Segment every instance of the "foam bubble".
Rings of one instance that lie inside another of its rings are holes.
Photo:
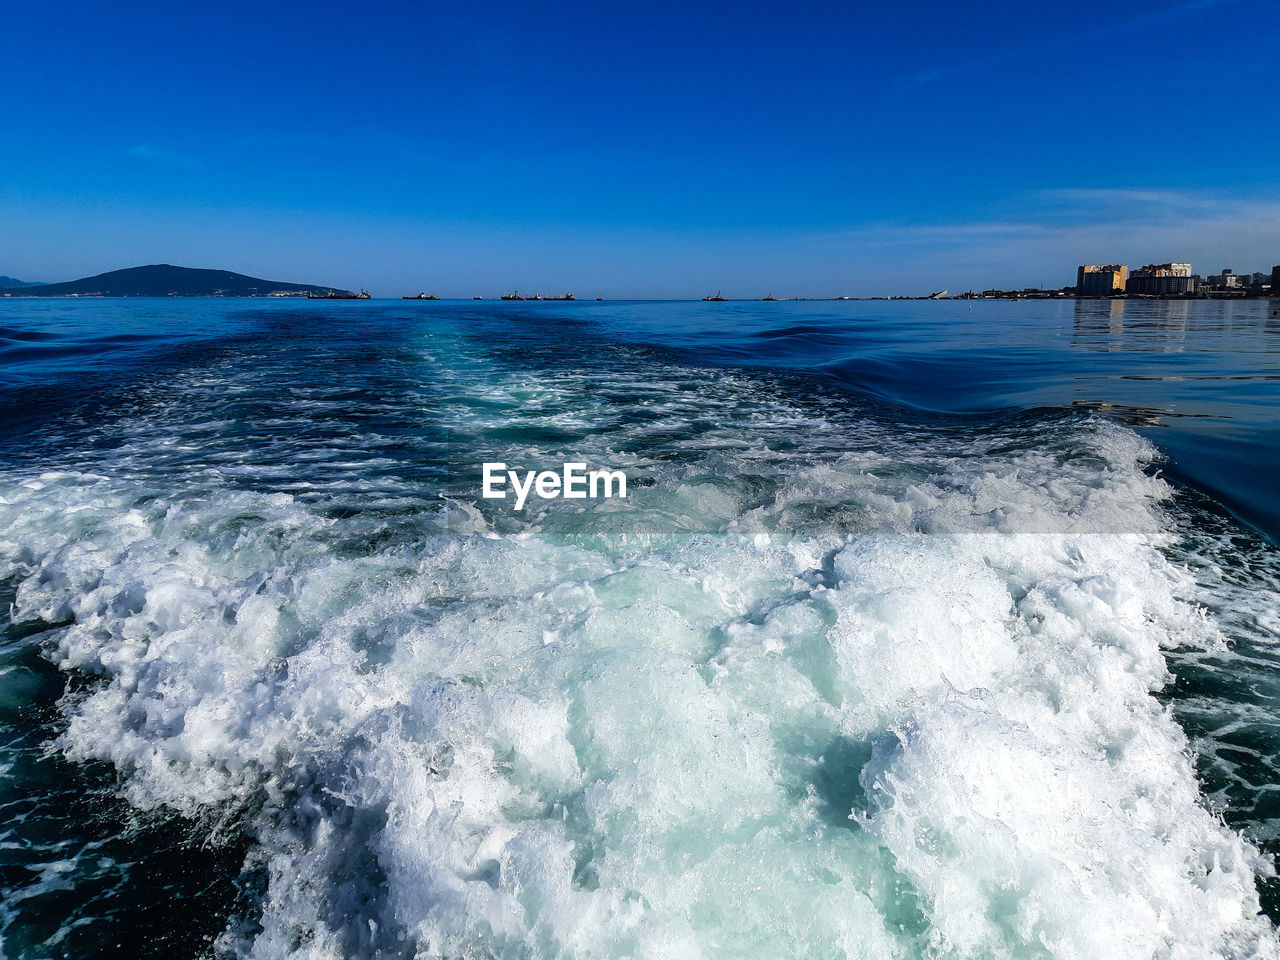
[[[1152,449],[1123,428],[1077,419],[1034,431],[1034,443],[924,431],[904,438],[868,420],[864,433],[756,399],[773,429],[843,439],[831,455],[801,461],[780,446],[750,447],[711,426],[700,455],[637,462],[652,480],[627,507],[660,522],[602,530],[544,511],[519,528],[477,506],[451,529],[435,515],[331,511],[324,498],[160,481],[148,474],[52,474],[0,486],[1,576],[17,583],[15,618],[59,624],[45,639],[62,669],[95,679],[64,699],[66,755],[113,763],[133,805],[196,817],[234,810],[256,840],[246,868],[266,877],[259,922],[231,926],[222,947],[245,956],[314,958],[359,955],[705,958],[749,956],[1163,958],[1280,956],[1273,927],[1259,914],[1255,878],[1270,868],[1256,850],[1203,807],[1185,736],[1153,694],[1169,680],[1162,646],[1220,644],[1217,628],[1187,601],[1188,576],[1161,554],[1164,484],[1143,471]],[[545,413],[583,385],[548,379],[536,385],[502,381],[470,416],[503,421],[510,396]],[[693,421],[675,407],[640,430]],[[746,389],[727,382],[710,399],[728,405]]]

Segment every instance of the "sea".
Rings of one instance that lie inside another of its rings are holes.
[[[1280,957],[1280,497],[1280,301],[982,301],[590,302],[7,299],[0,303],[0,950],[4,958],[521,958],[977,960],[1238,960]],[[483,463],[525,471],[578,462],[625,473],[627,497],[512,501],[481,496]]]

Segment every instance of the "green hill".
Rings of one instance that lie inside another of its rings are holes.
[[[0,296],[45,297],[77,296],[134,297],[212,297],[304,296],[309,293],[324,294],[328,293],[349,294],[346,290],[327,286],[267,280],[223,270],[201,269],[159,264],[117,270],[78,280],[34,286],[24,285],[0,289]]]

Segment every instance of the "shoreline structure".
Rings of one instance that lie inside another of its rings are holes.
[[[924,295],[805,297],[726,297],[719,293],[700,298],[702,302],[868,301],[909,300],[1042,299],[1151,300],[1280,299],[1280,264],[1267,273],[1234,274],[1229,268],[1203,278],[1191,272],[1191,263],[1149,264],[1131,273],[1124,264],[1078,266],[1076,284],[1057,288],[988,289],[952,294],[942,290]],[[27,283],[0,289],[0,298],[207,298],[284,298],[328,301],[370,299],[369,294],[331,286],[270,281],[231,272],[162,264],[118,270],[72,281],[43,284]],[[560,296],[524,296],[514,293],[493,298],[503,302],[580,302],[570,292]],[[438,295],[398,296],[398,300],[441,301]],[[687,298],[651,298],[655,300],[681,301]],[[487,298],[473,296],[459,299],[482,300]]]

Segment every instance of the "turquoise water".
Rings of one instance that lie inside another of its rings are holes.
[[[1278,326],[1268,303],[1029,303],[523,304],[168,301],[0,302],[0,567],[6,611],[1,681],[4,955],[341,957],[1275,957],[1275,931],[1277,611],[1275,460]],[[524,511],[478,496],[481,462],[548,468],[569,458],[626,470],[626,501],[536,501]]]

